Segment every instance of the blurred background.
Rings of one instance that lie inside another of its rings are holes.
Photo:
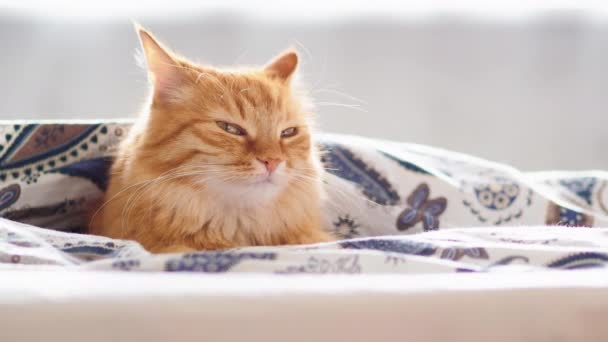
[[[608,6],[601,1],[568,3],[552,1],[310,1],[156,1],[106,0],[102,1],[0,1],[0,119],[82,119],[134,117],[146,96],[146,74],[134,63],[138,42],[130,20],[135,19],[176,51],[197,61],[214,64],[262,64],[286,47],[293,46],[301,51],[303,76],[318,104],[320,125],[323,130],[432,145],[510,164],[524,170],[561,169],[608,169],[608,112]]]

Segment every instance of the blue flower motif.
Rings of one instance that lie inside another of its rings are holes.
[[[521,192],[520,187],[518,184],[502,177],[495,177],[495,182],[479,184],[474,188],[475,195],[479,203],[485,207],[492,210],[502,210],[511,206],[517,198]]]
[[[439,228],[439,217],[445,210],[447,206],[447,200],[444,196],[429,200],[430,189],[426,183],[422,183],[416,188],[408,198],[407,202],[410,206],[401,213],[397,219],[397,229],[401,231],[407,230],[422,221],[423,227],[425,231],[436,230]]]
[[[359,226],[348,214],[344,216],[339,216],[333,223],[335,229],[335,233],[339,238],[344,239],[350,239],[359,235]]]

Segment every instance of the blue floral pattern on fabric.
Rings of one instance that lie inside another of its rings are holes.
[[[560,220],[561,224],[568,226],[572,226],[574,227],[579,226],[583,224],[583,214],[566,208],[560,208]]]
[[[381,152],[384,156],[396,162],[401,166],[407,170],[410,171],[417,173],[428,175],[430,175],[430,173],[426,170],[419,166],[413,163],[406,160],[401,159],[390,154],[385,152]]]
[[[597,183],[597,179],[589,177],[581,177],[581,178],[562,180],[559,181],[559,184],[566,188],[573,193],[585,201],[588,205],[592,205],[592,196],[594,187]]]
[[[507,208],[513,204],[520,192],[520,188],[518,184],[503,178],[497,177],[493,183],[487,184],[478,184],[474,189],[478,202],[486,208],[494,210],[501,210]]]
[[[4,145],[0,145],[3,152],[0,158],[0,170],[13,170],[25,166],[31,166],[22,170],[24,174],[32,173],[34,169],[40,171],[51,165],[45,165],[48,161],[49,157],[57,156],[64,157],[65,161],[69,157],[61,155],[66,152],[72,157],[77,157],[80,151],[86,151],[89,147],[88,142],[82,142],[83,138],[88,137],[91,133],[97,129],[99,125],[75,124],[71,125],[53,124],[45,125],[29,124],[24,126],[18,125],[13,126],[14,132],[5,134],[5,140],[11,144]],[[18,173],[11,172],[12,178],[19,178]]]
[[[226,272],[239,263],[244,260],[273,260],[277,257],[275,253],[227,252],[203,252],[199,253],[185,254],[178,258],[169,259],[165,264],[165,270],[171,272],[196,272],[217,273]]]
[[[436,230],[439,229],[439,217],[445,210],[447,206],[447,199],[443,197],[439,197],[434,199],[429,199],[430,189],[426,183],[422,183],[416,188],[408,198],[407,203],[411,206],[405,209],[399,216],[396,224],[398,230],[403,231],[415,226],[417,223],[422,222],[423,224],[424,231]]]
[[[344,215],[346,216],[341,216],[337,218],[337,220],[333,222],[335,235],[343,239],[350,239],[355,237],[359,235],[359,229],[358,231],[359,225],[348,215]]]
[[[150,272],[166,271],[171,272],[200,272],[204,273],[247,272],[285,274],[313,274],[400,273],[477,272],[492,271],[492,268],[518,266],[513,270],[536,270],[544,268],[569,269],[608,267],[608,229],[576,230],[562,227],[488,228],[492,231],[462,229],[457,234],[457,238],[449,231],[428,232],[413,236],[401,236],[364,238],[313,245],[295,246],[242,247],[234,250],[187,253],[179,255],[171,254],[152,255],[135,242],[108,239],[103,237],[67,233],[40,229],[6,220],[0,218],[0,263],[10,263],[14,266],[25,265],[62,265],[81,270],[104,270]],[[570,240],[574,244],[584,242],[586,247],[563,249]],[[539,232],[546,237],[546,242],[538,243]],[[506,242],[510,236],[515,243]],[[585,231],[584,235],[576,234]]]
[[[400,200],[400,196],[393,188],[391,184],[375,169],[364,162],[352,152],[343,146],[325,144],[321,147],[329,153],[322,154],[322,161],[329,172],[339,177],[355,183],[362,189],[362,193],[370,200],[381,205],[396,205]]]
[[[608,265],[608,232],[603,229],[570,229],[565,227],[608,227],[608,177],[600,173],[535,175],[531,178],[512,168],[429,147],[342,136],[319,138],[325,152],[321,160],[329,173],[325,179],[327,199],[322,206],[324,228],[344,240],[315,245],[242,247],[237,250],[183,254],[152,255],[135,242],[72,233],[87,226],[91,207],[98,204],[107,185],[109,164],[131,125],[127,123],[100,122],[93,124],[0,124],[0,216],[11,220],[0,218],[0,263],[31,266],[40,264],[76,267],[80,270],[169,271],[200,272],[264,272],[281,274],[463,272],[489,271],[493,267],[573,269]],[[552,248],[553,244],[566,247],[572,241],[572,248]],[[547,188],[555,191],[556,197],[547,195]],[[400,236],[380,237],[387,234],[400,234]],[[560,227],[534,227],[546,224]],[[402,151],[395,155],[386,151]],[[508,224],[513,227],[493,227]]]
[[[334,259],[315,257],[311,257],[302,265],[296,265],[288,266],[287,268],[276,271],[277,274],[354,274],[361,273],[362,269],[359,259],[360,259],[358,255],[354,255],[352,256],[345,256]]]
[[[19,184],[12,184],[0,190],[0,211],[9,207],[18,200],[20,195],[21,191]]]
[[[607,267],[608,263],[608,253],[584,252],[582,253],[578,253],[567,256],[554,261],[548,264],[547,267],[553,268],[570,269],[581,269],[586,268]]]
[[[89,180],[99,187],[101,190],[105,190],[107,186],[108,178],[107,176],[111,166],[112,158],[106,157],[102,157],[100,158],[95,158],[77,162],[54,169],[47,172],[54,173],[52,172],[59,173],[75,177],[81,177]]]
[[[591,227],[593,224],[593,217],[590,216],[584,213],[561,206],[554,203],[549,203],[548,210],[547,219],[546,223],[552,225],[557,225],[571,227]]]
[[[31,223],[49,228],[67,231],[79,231],[88,224],[86,212],[91,203],[98,200],[107,183],[107,172],[114,148],[129,128],[128,124],[103,123],[87,124],[83,123],[63,124],[31,124],[0,125],[0,189],[3,185],[6,191],[0,194],[0,216],[26,223]],[[96,186],[96,191],[85,185],[89,180]],[[69,188],[58,189],[52,185]],[[34,194],[47,194],[40,197]]]
[[[58,203],[54,203],[49,205],[37,207],[27,207],[20,209],[11,209],[6,211],[3,215],[4,218],[10,219],[16,221],[25,221],[49,217],[66,215],[69,212],[83,210],[85,203],[84,197],[77,199],[67,199]]]
[[[489,257],[487,251],[483,248],[478,247],[474,248],[450,247],[451,248],[446,248],[442,250],[440,258],[447,259],[457,261],[461,259],[465,256],[475,259],[488,259]]]
[[[140,265],[141,265],[139,260],[119,260],[114,262],[113,262],[111,266],[113,269],[125,271],[131,271],[136,269],[140,267]]]
[[[328,177],[328,192],[333,203],[323,207],[331,219],[327,221],[327,229],[335,231],[343,239],[373,234],[380,226],[383,233],[388,233],[387,226],[396,227],[395,233],[406,234],[420,232],[412,228],[420,224],[425,231],[439,229],[440,220],[464,226],[518,224],[556,224],[570,226],[608,225],[608,220],[595,217],[594,213],[583,212],[574,205],[562,202],[558,207],[532,184],[522,183],[518,173],[441,150],[405,144],[399,147],[400,155],[390,153],[384,144],[370,139],[352,145],[343,137],[338,139],[322,138],[319,146],[325,151],[321,158],[329,173],[347,181],[329,184],[336,178]],[[99,200],[108,182],[108,168],[118,145],[131,126],[127,123],[100,122],[92,124],[0,124],[0,216],[39,226],[66,231],[80,231],[88,224],[87,209]],[[608,213],[606,181],[594,175],[574,177],[570,174],[562,178],[551,177],[551,183],[539,178],[538,184],[547,185],[571,192],[593,210]],[[400,189],[409,189],[416,184],[420,185],[404,200]],[[440,197],[430,198],[431,188],[435,194],[440,189]],[[341,194],[348,194],[348,201],[343,200]],[[38,193],[53,194],[48,196],[37,196]],[[338,206],[350,206],[336,211]],[[461,219],[466,212],[468,220]],[[449,202],[452,210],[446,211]]]
[[[485,267],[484,270],[489,270],[492,268],[496,267],[507,266],[516,264],[521,265],[526,265],[530,263],[530,258],[527,257],[522,255],[508,255],[510,256],[503,257],[493,262],[492,262]]]
[[[423,242],[404,241],[387,239],[377,239],[372,238],[368,239],[359,239],[340,242],[340,246],[345,249],[367,249],[387,252],[391,252],[424,256],[429,256],[435,254],[437,247],[429,243]]]

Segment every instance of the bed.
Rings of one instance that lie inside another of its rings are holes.
[[[340,135],[321,135],[318,141],[327,175],[328,200],[325,206],[325,228],[340,236],[340,241],[306,246],[252,247],[212,252],[152,255],[134,241],[115,240],[83,234],[91,204],[98,202],[107,184],[107,171],[113,155],[132,123],[120,122],[65,122],[61,123],[5,122],[0,127],[0,335],[9,341],[34,340],[190,340],[286,340],[295,341],[392,338],[420,341],[453,340],[607,340],[608,331],[602,321],[608,316],[608,247],[606,174],[599,172],[548,172],[524,173],[507,166],[432,147]]]

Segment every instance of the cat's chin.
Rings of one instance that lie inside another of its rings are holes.
[[[272,177],[274,176],[266,177],[261,177],[255,178],[251,181],[241,185],[242,191],[244,196],[248,196],[252,197],[254,201],[267,201],[271,200],[278,195],[278,193],[282,190],[284,186],[283,177]]]
[[[245,185],[249,186],[258,187],[271,186],[276,185],[280,185],[281,181],[281,177],[280,177],[276,175],[262,175],[260,176],[254,177],[250,180],[245,182]]]
[[[248,181],[227,183],[225,182],[211,182],[209,185],[214,191],[218,198],[231,205],[250,207],[263,205],[272,201],[284,188],[286,182],[280,177],[255,177]]]

